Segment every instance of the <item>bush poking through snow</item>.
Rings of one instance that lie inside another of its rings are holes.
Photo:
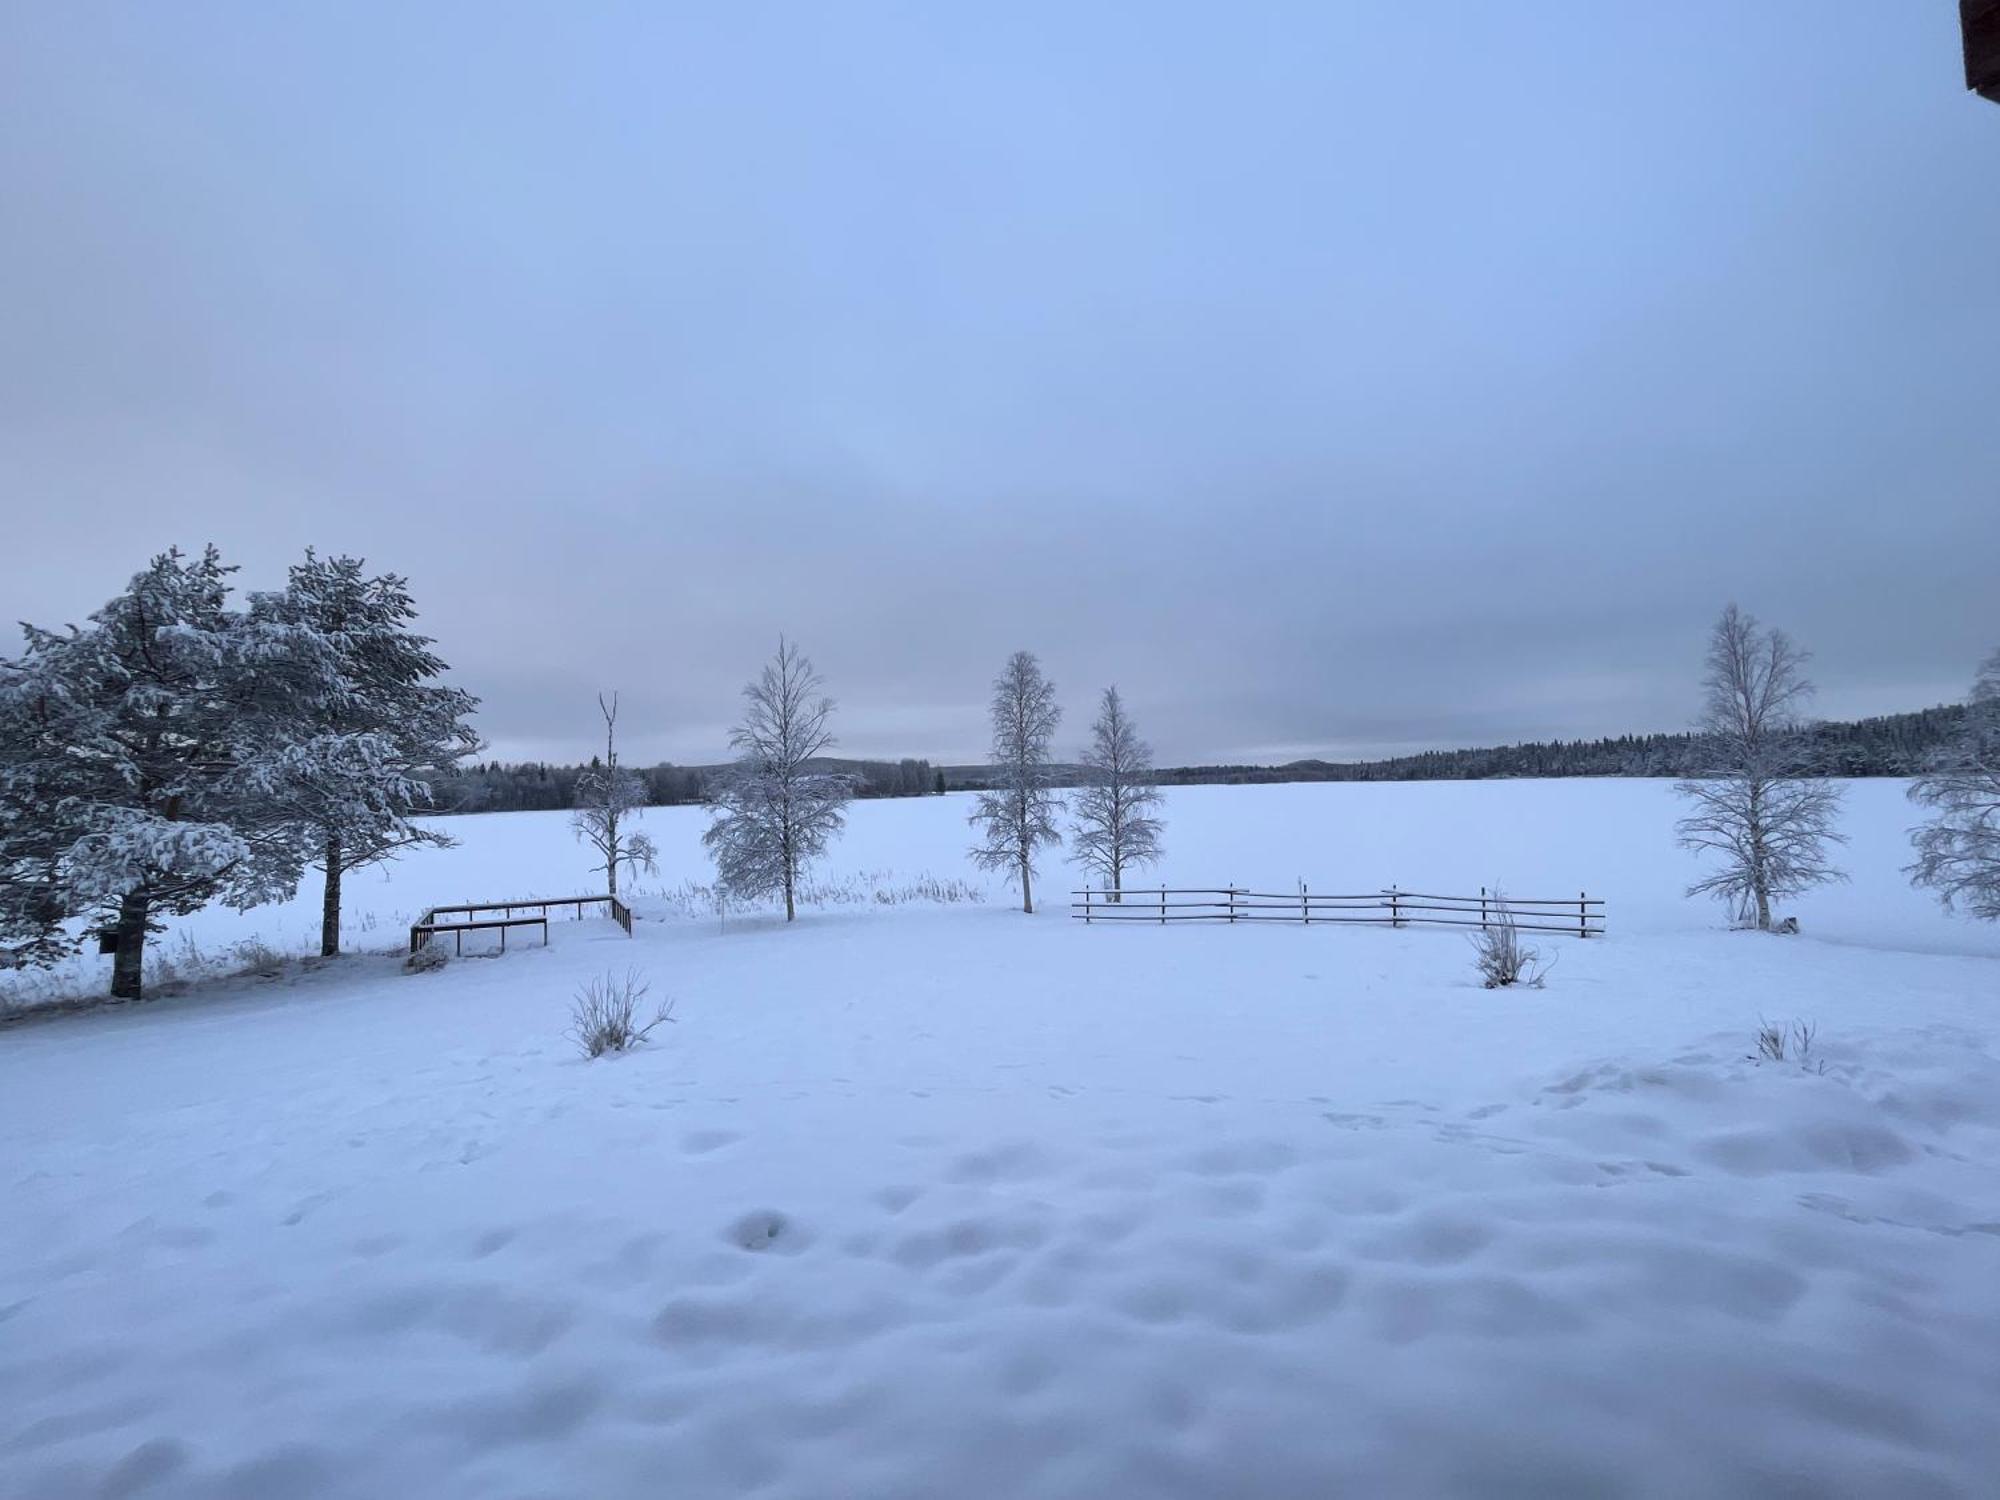
[[[1472,938],[1476,967],[1485,988],[1492,989],[1522,986],[1541,988],[1554,961],[1541,965],[1539,951],[1523,944],[1514,917],[1504,901],[1496,893],[1493,914],[1480,933]]]
[[[609,972],[588,982],[574,998],[569,1036],[587,1058],[596,1058],[608,1052],[624,1052],[640,1044],[661,1024],[671,1020],[672,1000],[662,1002],[642,1025],[638,1018],[649,987],[637,970],[629,970],[622,976]]]
[[[1815,1024],[1796,1020],[1788,1026],[1761,1021],[1756,1035],[1757,1055],[1760,1059],[1780,1063],[1790,1060],[1809,1070],[1824,1071],[1824,1062],[1815,1060],[1812,1055],[1817,1032]]]

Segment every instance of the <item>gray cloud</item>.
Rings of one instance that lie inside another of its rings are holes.
[[[957,12],[805,7],[745,13],[451,11],[17,7],[0,19],[0,407],[0,605],[41,622],[83,615],[158,546],[216,541],[262,586],[309,542],[407,573],[500,754],[585,754],[597,686],[622,687],[637,754],[695,761],[718,755],[739,687],[784,630],[804,641],[842,700],[842,740],[857,753],[978,755],[987,681],[1013,647],[1038,650],[1081,726],[1095,688],[1115,679],[1167,760],[1370,754],[1430,745],[1677,727],[1690,715],[1704,629],[1732,596],[1812,646],[1828,713],[1883,712],[1954,696],[2000,633],[1990,578],[2000,539],[1993,355],[2000,342],[2000,112],[1959,92],[1949,9],[1426,7]]]

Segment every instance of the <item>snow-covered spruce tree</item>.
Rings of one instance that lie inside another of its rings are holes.
[[[852,777],[816,764],[835,743],[828,726],[834,706],[812,664],[795,646],[781,638],[776,655],[744,690],[745,715],[730,737],[738,756],[710,797],[715,816],[703,839],[716,862],[720,884],[731,897],[751,899],[782,893],[788,922],[795,918],[797,885],[804,866],[821,855],[844,826],[844,809],[853,792]]]
[[[1694,811],[1675,825],[1680,844],[1694,852],[1720,856],[1721,867],[1689,887],[1688,895],[1712,894],[1730,903],[1739,920],[1765,931],[1772,927],[1771,901],[1846,877],[1829,863],[1828,844],[1846,841],[1834,828],[1841,788],[1813,772],[1809,745],[1798,712],[1813,690],[1802,670],[1807,657],[1781,630],[1763,628],[1731,603],[1713,630],[1707,661],[1704,708],[1696,727],[1704,769],[1678,785],[1677,791],[1694,804]]]
[[[1125,712],[1116,686],[1104,689],[1089,748],[1083,753],[1084,780],[1073,802],[1072,859],[1108,884],[1112,901],[1118,901],[1127,870],[1157,862],[1161,856],[1162,821],[1156,814],[1163,801],[1154,774],[1150,747],[1137,734]]]
[[[290,827],[303,846],[303,859],[323,873],[321,953],[329,957],[341,951],[341,881],[346,872],[385,860],[407,847],[451,845],[450,837],[413,820],[433,807],[431,776],[447,772],[480,745],[467,720],[478,699],[436,681],[449,669],[410,626],[417,613],[405,579],[391,573],[368,577],[360,560],[345,556],[321,559],[309,548],[303,562],[290,568],[285,589],[251,596],[248,624],[249,650],[275,712],[276,744],[258,763],[264,815]]]
[[[212,547],[192,562],[175,550],[158,557],[82,628],[58,632],[28,628],[26,651],[7,673],[9,701],[33,705],[25,716],[9,711],[6,825],[29,863],[10,858],[13,877],[41,881],[25,897],[26,906],[65,918],[95,915],[114,936],[113,996],[141,998],[145,942],[160,916],[188,914],[217,899],[240,909],[292,894],[301,875],[295,847],[265,815],[258,789],[273,737],[267,707],[244,651],[244,618],[226,607],[230,569]],[[52,950],[46,931],[27,948],[43,956]]]
[[[1033,653],[1017,651],[994,684],[991,704],[993,789],[981,794],[968,820],[980,828],[981,840],[970,853],[979,868],[1006,870],[1021,888],[1024,912],[1032,913],[1033,856],[1038,847],[1061,842],[1055,819],[1062,805],[1048,749],[1061,715],[1053,685],[1046,680]]]
[[[50,756],[46,751],[61,743],[61,683],[25,664],[0,659],[0,969],[48,966],[69,955],[75,944],[62,925],[69,912],[60,859],[67,846],[62,813],[70,787],[79,779],[66,756]]]
[[[592,867],[606,873],[608,894],[617,896],[620,867],[632,873],[655,870],[657,850],[647,834],[632,829],[648,799],[643,775],[619,766],[614,732],[620,699],[615,691],[607,701],[601,693],[597,699],[605,724],[606,746],[603,758],[595,757],[577,779],[572,820],[574,833],[594,850],[601,863]]]
[[[1996,651],[1979,669],[1961,726],[1951,743],[1935,753],[1924,773],[1910,786],[1911,800],[1935,810],[1934,818],[1911,835],[1918,859],[1908,870],[1915,884],[1935,890],[1947,910],[1958,908],[1985,919],[2000,920],[2000,651]]]

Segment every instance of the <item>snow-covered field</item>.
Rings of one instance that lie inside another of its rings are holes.
[[[631,940],[603,921],[555,926],[553,944],[407,976],[384,954],[132,1006],[0,1027],[0,1486],[4,1496],[1196,1496],[1993,1495],[2000,1484],[2000,932],[1945,917],[1901,879],[1911,814],[1894,782],[1850,789],[1848,885],[1795,903],[1803,937],[1728,934],[1715,907],[1684,901],[1667,788],[1637,781],[1190,789],[1170,795],[1168,883],[1576,891],[1609,900],[1608,941],[1545,940],[1560,955],[1546,991],[1483,992],[1455,932],[1283,927],[1082,927],[1061,914],[1068,871],[1049,865],[1046,912],[1028,919],[965,865],[964,798],[857,805],[829,873],[864,899],[781,924],[658,894],[706,876],[693,809],[648,814],[665,856]],[[349,919],[378,948],[426,904],[588,888],[561,815],[500,815],[451,823],[464,844],[355,881]],[[637,966],[676,1013],[644,1051],[587,1064],[562,1037],[579,982]],[[297,950],[316,929],[311,891],[290,909],[191,918],[187,939],[210,956],[249,940]],[[1816,1022],[1812,1068],[1749,1060],[1758,1020]],[[985,904],[876,903],[924,873],[976,881]]]

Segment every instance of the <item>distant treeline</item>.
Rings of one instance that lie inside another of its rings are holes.
[[[568,809],[574,806],[578,777],[600,763],[594,756],[588,766],[539,763],[471,763],[432,779],[438,811],[457,813]],[[853,776],[856,797],[868,798],[921,796],[944,791],[937,772],[927,760],[907,758],[895,762],[850,760],[829,761],[827,766]],[[664,763],[635,772],[644,780],[648,806],[696,804],[706,801],[722,766],[678,766]]]
[[[1347,763],[1307,760],[1274,767],[1216,765],[1163,769],[1159,774],[1162,784],[1238,784],[1309,781],[1397,781],[1553,777],[1673,777],[1708,770],[1703,739],[1690,733],[1616,736],[1591,740],[1535,742],[1498,747],[1428,752],[1376,761]],[[1964,721],[1964,706],[1950,705],[1856,721],[1818,723],[1807,732],[1818,768],[1829,777],[1908,776],[1920,771],[1927,756]]]
[[[1582,777],[1674,777],[1704,770],[1703,742],[1697,734],[1675,733],[1539,742],[1461,750],[1432,751],[1381,760],[1343,763],[1311,759],[1279,765],[1209,765],[1163,768],[1157,774],[1162,785],[1247,784],[1329,781],[1399,781]],[[1814,725],[1808,732],[1824,775],[1857,777],[1913,775],[1964,719],[1963,705],[1946,705],[1909,713]],[[572,808],[581,765],[488,762],[468,765],[434,781],[441,812],[551,810]],[[855,777],[857,797],[907,797],[988,787],[986,766],[935,766],[927,759],[907,758],[897,761],[845,760],[827,763]],[[649,806],[702,804],[723,767],[662,764],[642,770]],[[1061,779],[1078,780],[1080,767],[1053,767]]]

